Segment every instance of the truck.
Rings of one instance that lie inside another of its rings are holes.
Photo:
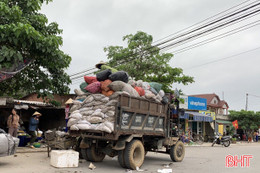
[[[140,168],[143,163],[147,152],[156,152],[169,154],[172,161],[176,162],[180,162],[183,160],[185,153],[185,148],[183,143],[180,139],[178,132],[179,125],[178,124],[178,116],[173,114],[171,110],[170,104],[163,104],[156,102],[147,100],[140,97],[132,97],[121,94],[117,98],[115,113],[114,131],[110,133],[94,130],[81,130],[77,131],[69,130],[70,136],[79,138],[79,146],[82,157],[88,161],[95,162],[102,162],[106,155],[113,157],[118,156],[118,161],[121,167],[134,170]]]

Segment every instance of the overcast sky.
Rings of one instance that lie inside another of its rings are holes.
[[[153,36],[154,41],[158,40],[201,21],[207,18],[227,9],[245,1],[246,0],[220,0],[216,1],[210,0],[139,0],[54,0],[54,2],[44,5],[41,12],[47,16],[50,22],[56,21],[63,30],[62,38],[64,42],[62,50],[73,58],[68,71],[68,75],[94,66],[98,62],[102,60],[106,61],[106,55],[102,48],[112,45],[123,45],[122,36],[129,34],[134,34],[138,31],[143,31]],[[171,67],[180,67],[184,69],[184,73],[194,77],[195,83],[186,86],[173,84],[173,88],[182,89],[186,95],[198,94],[215,93],[219,95],[221,99],[225,99],[229,105],[230,109],[236,110],[245,109],[246,93],[249,93],[248,108],[250,110],[260,111],[260,97],[255,97],[260,95],[260,82],[259,78],[260,72],[260,49],[229,58],[225,60],[212,63],[202,66],[203,64],[227,57],[260,47],[259,25],[238,33],[179,54],[175,54],[170,63]],[[213,34],[206,36],[196,41],[203,40],[238,27],[243,26],[260,19],[260,14],[256,16]],[[83,78],[71,84],[71,92],[78,87]],[[182,47],[177,47],[167,52],[174,52]],[[247,3],[254,2],[253,0]]]

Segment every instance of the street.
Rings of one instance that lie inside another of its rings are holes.
[[[227,173],[234,172],[238,173],[247,172],[258,172],[260,169],[260,164],[258,163],[260,160],[260,143],[247,143],[233,144],[227,148],[217,145],[212,148],[208,142],[202,146],[186,146],[186,155],[183,162],[174,163],[170,164],[170,169],[171,167],[174,173],[184,173],[188,172],[197,173],[205,172],[216,173],[223,172],[221,173],[229,172]],[[47,156],[47,152],[19,153],[15,156],[1,157],[0,160],[0,172],[3,173],[68,173],[80,173],[89,172],[102,173],[106,172],[121,173],[126,172],[126,170],[120,167],[117,161],[117,158],[106,157],[104,161],[100,163],[93,163],[97,167],[94,171],[88,169],[89,163],[84,160],[80,160],[79,167],[77,168],[55,168],[50,165],[50,160]],[[149,152],[146,157],[143,166],[140,168],[145,172],[157,172],[158,169],[165,169],[163,165],[171,163],[170,157],[168,155],[156,153]],[[239,158],[242,155],[253,155],[253,157],[250,161],[250,167],[241,168],[239,162],[237,168],[229,168],[225,167],[225,157],[229,154],[233,156],[238,154]]]

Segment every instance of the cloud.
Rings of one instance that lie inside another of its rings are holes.
[[[64,42],[62,50],[73,58],[68,73],[71,74],[92,67],[101,60],[106,60],[106,55],[103,51],[103,48],[110,45],[123,45],[122,38],[124,35],[133,34],[140,30],[152,35],[155,41],[183,29],[218,13],[244,1],[245,0],[227,0],[212,1],[204,0],[188,1],[166,0],[155,0],[151,1],[143,0],[73,0],[55,0],[54,2],[44,5],[41,12],[45,14],[49,18],[49,22],[56,21],[64,31],[62,35]],[[221,98],[223,91],[225,99],[232,109],[238,109],[244,108],[245,93],[260,95],[259,87],[260,83],[258,79],[260,72],[259,68],[260,60],[258,57],[260,51],[255,51],[222,61],[191,69],[190,68],[196,66],[252,49],[260,45],[259,32],[259,26],[191,50],[180,54],[176,54],[169,64],[183,68],[184,73],[195,77],[195,83],[187,86],[173,84],[174,87],[181,88],[186,94],[217,93]],[[209,38],[256,20],[258,16],[237,24],[197,40]],[[259,110],[260,106],[260,99],[252,98],[249,108],[253,110]],[[82,79],[71,85],[71,89],[77,88]],[[169,52],[179,49],[195,42],[195,41],[168,51]]]

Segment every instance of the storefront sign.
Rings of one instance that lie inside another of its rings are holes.
[[[200,111],[198,112],[212,117],[213,120],[215,120],[215,112],[205,111]]]
[[[188,109],[191,110],[207,110],[207,99],[195,97],[188,96]]]

